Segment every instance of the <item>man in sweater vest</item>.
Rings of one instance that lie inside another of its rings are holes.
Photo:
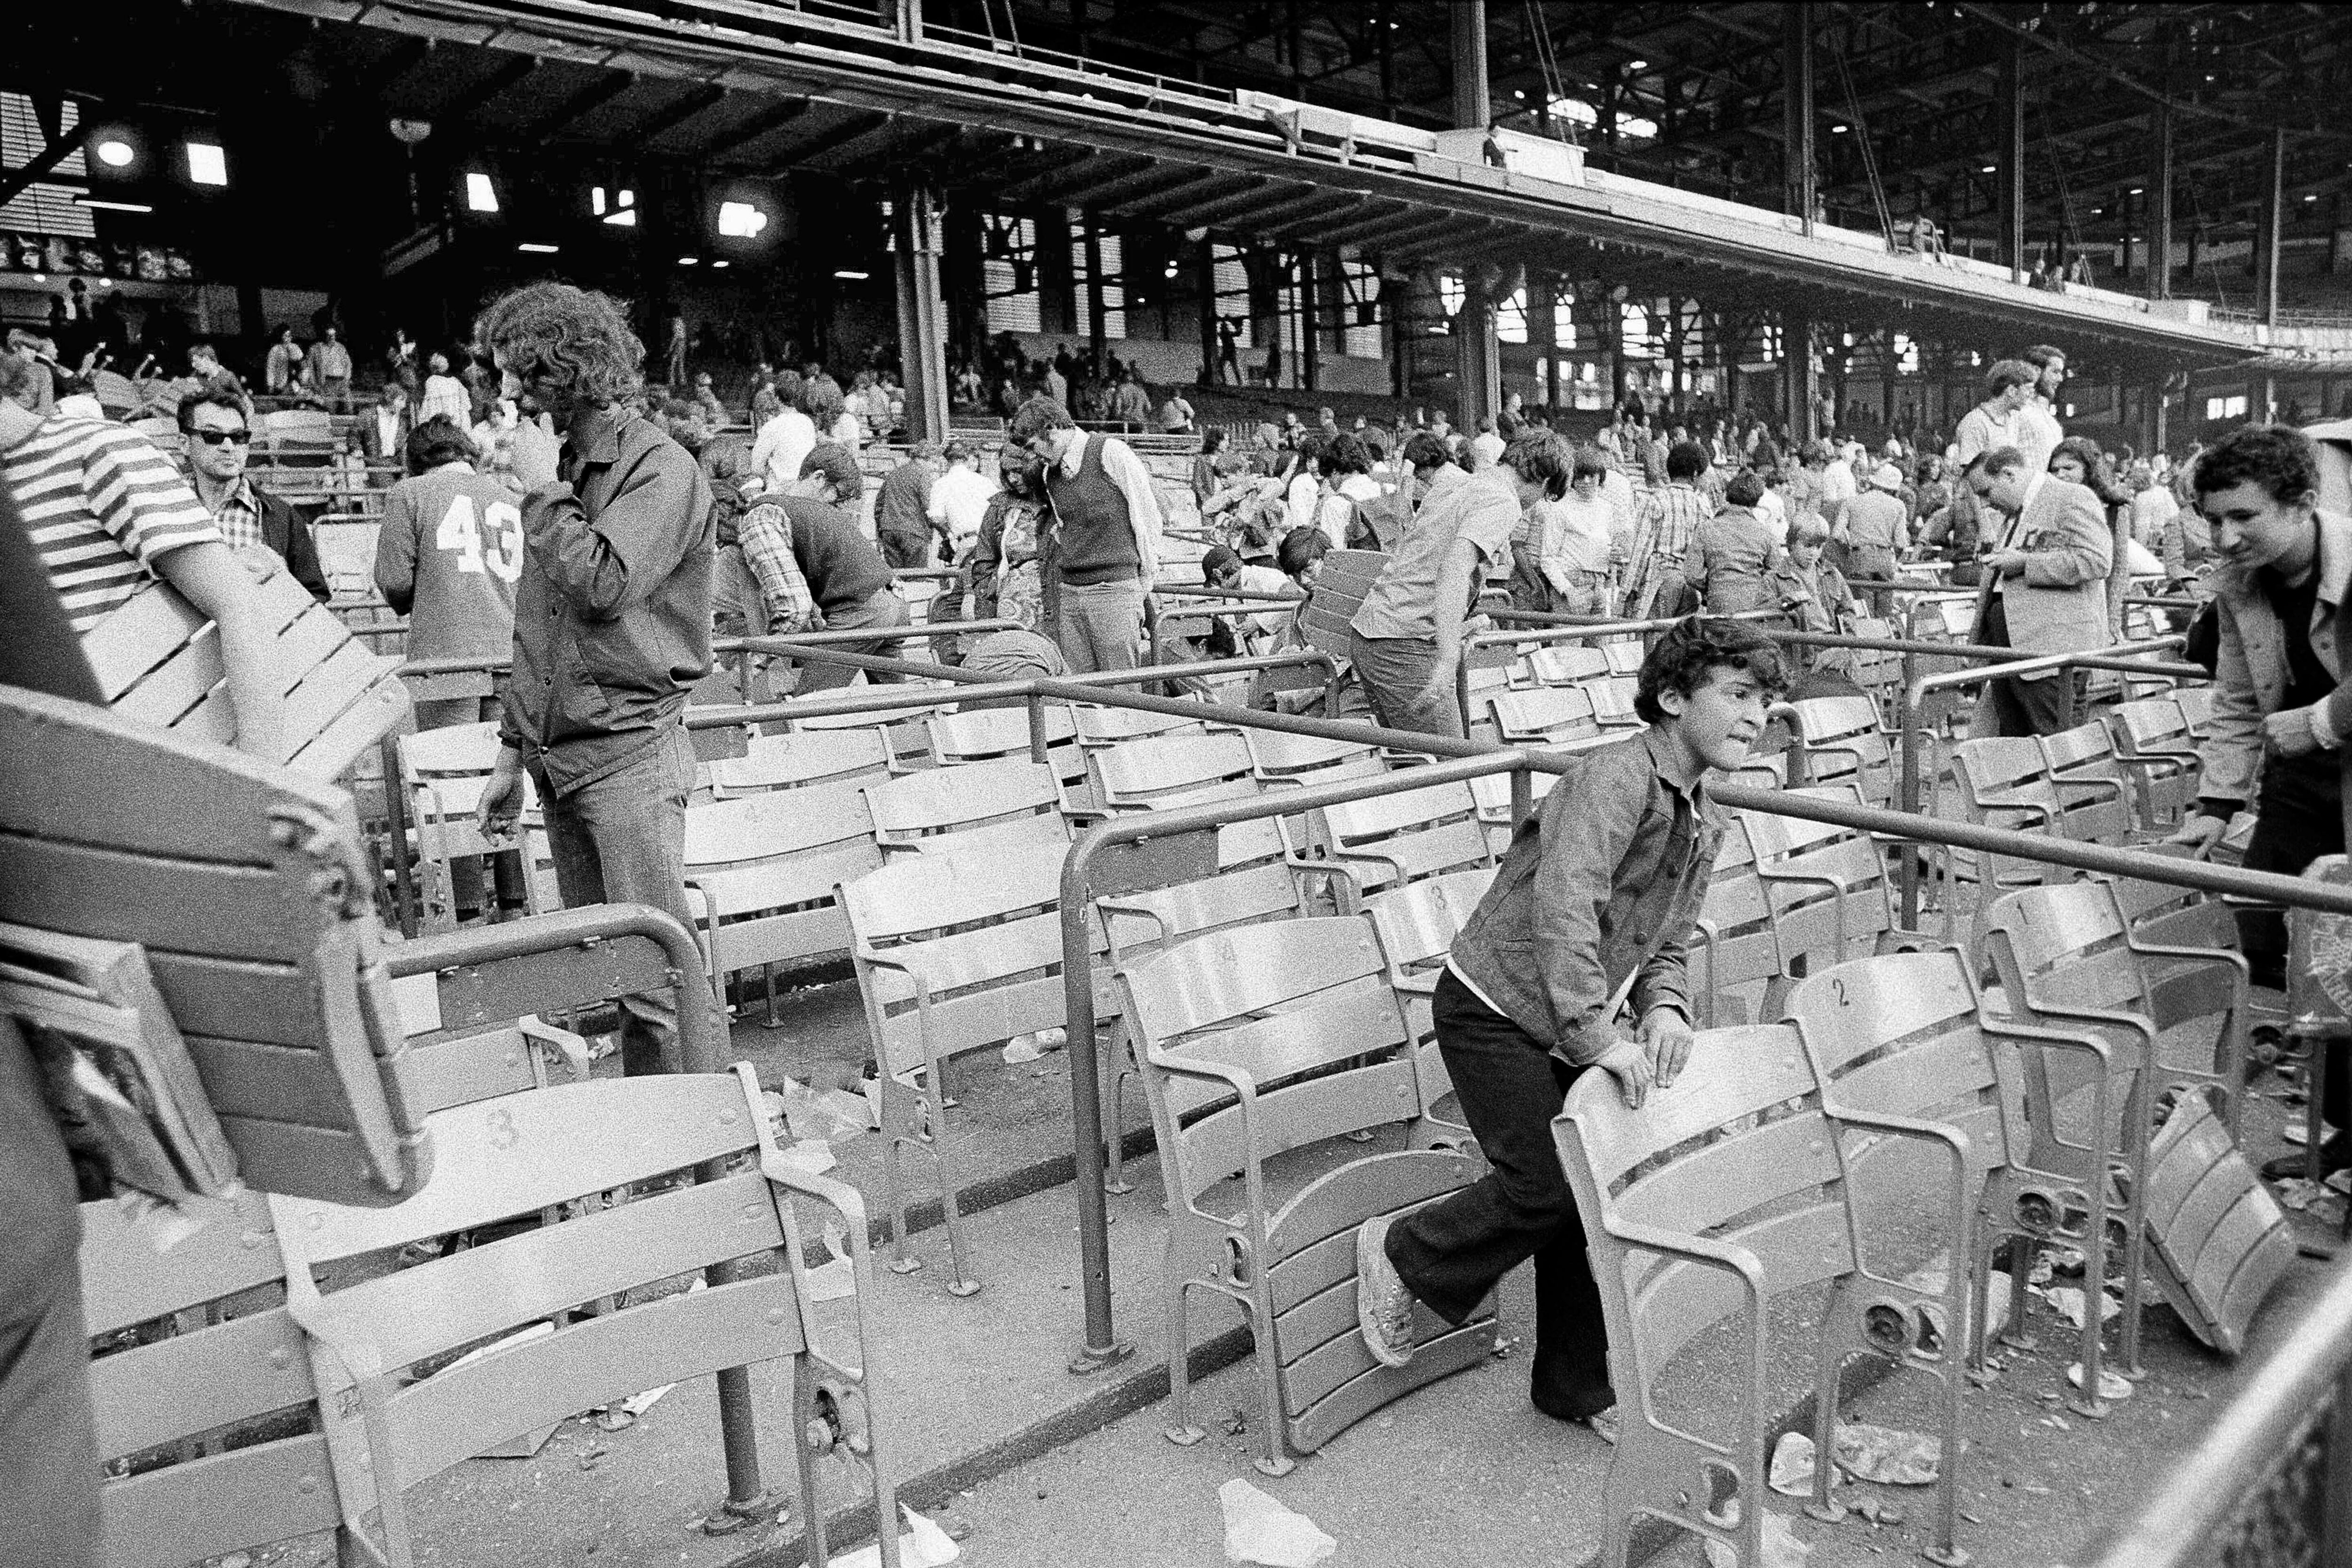
[[[1053,519],[1044,553],[1045,626],[1074,673],[1135,668],[1138,665],[1146,596],[1154,583],[1162,517],[1148,470],[1131,448],[1116,437],[1081,433],[1063,405],[1040,396],[1024,404],[1011,422],[1008,436],[1041,459]]]

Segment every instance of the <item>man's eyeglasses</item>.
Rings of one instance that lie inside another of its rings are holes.
[[[210,446],[219,446],[225,444],[249,445],[253,437],[249,429],[239,428],[231,430],[199,429],[190,432],[194,437]]]

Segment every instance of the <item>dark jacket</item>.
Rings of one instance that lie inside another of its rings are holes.
[[[1665,778],[1658,758],[1663,737],[1653,730],[1572,756],[1537,815],[1519,826],[1489,889],[1452,945],[1450,962],[1492,1005],[1567,1061],[1589,1066],[1618,1039],[1608,1005],[1630,974],[1634,1014],[1663,1005],[1691,1017],[1685,962],[1724,830],[1700,784],[1686,797]]]
[[[330,599],[330,591],[320,564],[310,528],[289,503],[255,486],[252,489],[265,543],[287,563],[290,574],[318,602],[324,603]]]
[[[516,595],[515,665],[505,700],[502,735],[563,795],[629,763],[663,739],[686,705],[688,689],[709,671],[714,531],[710,488],[692,457],[646,419],[617,409],[589,409],[576,416],[566,437],[559,479],[521,498],[526,552]]]

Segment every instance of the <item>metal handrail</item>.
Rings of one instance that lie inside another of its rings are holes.
[[[2267,1492],[2284,1491],[2274,1506],[2300,1514],[2305,1482],[2292,1468],[2316,1468],[2321,1517],[2315,1563],[2332,1565],[2352,1560],[2352,1254],[2336,1260],[2324,1288],[2286,1338],[2214,1416],[2192,1447],[2172,1462],[2131,1505],[2116,1510],[2074,1560],[2082,1568],[2197,1568],[2222,1561],[2228,1550],[2246,1538]],[[2324,1436],[2324,1456],[2312,1455],[2312,1441]]]

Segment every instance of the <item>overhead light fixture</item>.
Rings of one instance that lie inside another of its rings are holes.
[[[756,238],[769,224],[769,216],[757,205],[749,202],[730,200],[719,203],[717,217],[717,232],[721,237]]]
[[[677,264],[682,267],[692,267],[699,264],[699,258],[693,256],[682,256],[677,258]]]
[[[1838,122],[1832,125],[1831,129],[1832,134],[1843,134],[1847,132],[1849,128],[1845,123]]]
[[[489,175],[478,172],[467,172],[464,177],[468,210],[482,213],[497,213],[499,209],[499,198]]]
[[[730,264],[727,258],[714,258],[709,265],[715,269],[728,268]]]
[[[1639,71],[1647,68],[1649,62],[1645,59],[1638,58],[1627,62],[1627,70]]]
[[[855,281],[867,280],[870,275],[867,271],[856,269],[836,269],[833,275],[835,279]]]
[[[605,214],[607,205],[605,187],[599,185],[592,187],[592,215],[601,216]]]
[[[226,186],[229,184],[224,148],[215,143],[191,140],[184,146],[190,181],[194,184],[213,186]]]
[[[156,209],[150,204],[96,197],[85,193],[77,193],[72,199],[75,204],[89,208],[139,214],[151,214]]]
[[[95,150],[100,162],[111,168],[126,168],[135,161],[137,152],[131,143],[119,136],[107,136],[95,142]]]
[[[560,248],[557,245],[535,242],[523,242],[517,245],[517,249],[521,252],[536,254],[557,254]]]
[[[1997,165],[1983,165],[1980,172],[1986,174],[1993,174],[1999,172]]]
[[[2308,203],[2315,202],[2319,198],[2316,193],[2307,194],[2302,197],[2304,202]]]
[[[632,227],[636,226],[637,216],[635,210],[628,207],[622,210],[609,214],[602,220],[606,224],[616,226]]]
[[[2128,195],[2137,196],[2143,194],[2144,187],[2135,186],[2128,189]]]

